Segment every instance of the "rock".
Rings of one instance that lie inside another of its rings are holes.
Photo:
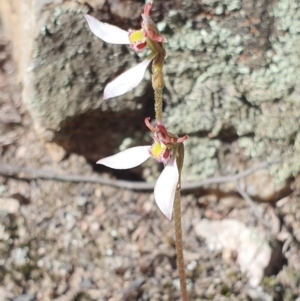
[[[20,205],[18,200],[14,198],[1,198],[0,196],[0,211],[2,211],[6,212],[10,214],[15,214],[19,211]]]
[[[35,299],[35,295],[31,294],[23,294],[19,296],[18,297],[13,299],[13,301],[34,301]]]
[[[290,190],[288,183],[284,184],[285,183],[275,183],[271,176],[267,174],[264,170],[260,170],[245,178],[241,179],[240,183],[242,188],[252,197],[259,200],[264,201],[271,201],[278,200],[282,195],[286,195]]]
[[[71,214],[67,213],[65,217],[66,227],[67,231],[71,231],[74,226],[76,223],[76,218]]]
[[[28,258],[29,249],[28,247],[25,247],[21,248],[17,248],[12,251],[12,257],[13,261],[17,266],[22,267],[26,266],[26,264],[29,264],[29,256]]]
[[[189,0],[183,2],[179,11],[162,11],[154,1],[153,18],[167,24],[166,37],[168,41],[166,45],[167,57],[164,71],[166,86],[164,91],[165,123],[170,131],[177,134],[189,134],[190,138],[186,144],[185,162],[182,177],[184,181],[206,178],[215,174],[227,174],[227,166],[234,166],[239,161],[259,162],[282,156],[283,161],[271,169],[272,180],[282,184],[300,172],[299,150],[300,106],[300,87],[299,82],[300,70],[299,47],[300,39],[296,23],[300,21],[300,11],[283,0],[266,5],[265,1],[251,2],[220,0],[217,5],[211,1],[205,1],[205,9],[196,1]],[[36,129],[46,142],[56,142],[69,153],[78,153],[93,162],[118,151],[123,142],[132,139],[129,146],[144,144],[149,134],[143,124],[143,119],[153,113],[153,94],[148,80],[143,81],[137,88],[123,96],[106,102],[102,101],[102,91],[107,82],[142,59],[132,55],[125,46],[105,44],[91,34],[83,17],[88,12],[101,20],[125,28],[138,28],[141,20],[142,4],[135,1],[98,1],[28,0],[20,1],[1,0],[0,13],[4,29],[13,42],[14,58],[18,62],[20,78],[24,87],[23,98],[33,118]],[[143,167],[135,171],[140,177],[147,168],[146,179],[155,179],[160,170],[147,162]],[[268,199],[272,193],[269,186],[262,198]],[[169,0],[164,7],[173,6],[173,1]],[[232,154],[232,158],[227,157],[228,152]]]
[[[221,221],[214,221],[203,219],[195,225],[196,234],[201,237],[205,238],[209,249],[213,251],[222,251],[224,261],[225,260],[232,260],[235,256],[242,272],[246,274],[249,280],[249,284],[253,287],[257,287],[264,276],[264,272],[271,260],[273,250],[269,246],[266,234],[260,231],[259,233],[256,229],[247,228],[243,223],[236,220],[230,219],[225,219]]]
[[[3,107],[2,106],[0,113],[0,125],[1,123],[8,124],[20,124],[21,122],[21,117],[17,111],[16,110],[16,109],[8,105],[7,105]]]
[[[78,196],[76,197],[75,198],[75,204],[76,202],[77,206],[81,206],[82,207],[86,205],[87,201],[87,197],[82,196]]]
[[[58,145],[54,143],[46,143],[45,145],[47,149],[49,155],[50,155],[52,162],[56,163],[62,161],[66,155],[66,153],[65,149]]]
[[[13,298],[13,294],[10,292],[9,291],[7,288],[1,287],[0,288],[0,295],[3,299],[5,301]],[[1,298],[0,300],[2,301]]]

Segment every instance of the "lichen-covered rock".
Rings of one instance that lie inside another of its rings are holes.
[[[204,178],[215,173],[222,164],[221,158],[231,151],[242,160],[268,160],[282,156],[283,163],[272,167],[272,174],[279,181],[284,181],[288,178],[296,175],[300,169],[298,134],[300,123],[300,87],[299,83],[300,71],[300,60],[299,51],[300,41],[297,26],[300,20],[300,13],[296,1],[287,1],[283,0],[275,3],[240,1],[231,2],[225,1],[204,1],[202,10],[191,17],[179,28],[175,25],[183,12],[171,12],[166,21],[174,31],[168,39],[170,49],[166,64],[167,87],[166,98],[167,106],[165,116],[168,121],[168,126],[177,133],[188,133],[193,139],[186,143],[185,178],[192,179],[199,177]],[[212,143],[216,144],[213,156],[209,155]],[[228,164],[237,166],[234,160]]]
[[[276,180],[283,182],[300,172],[299,150],[300,104],[300,38],[299,33],[300,11],[296,0],[258,1],[227,0],[198,2],[190,0],[181,2],[181,7],[175,9],[173,0],[162,2],[154,2],[153,17],[167,39],[166,49],[168,54],[165,65],[164,116],[168,129],[175,134],[187,134],[191,137],[186,144],[186,159],[183,171],[183,180],[193,180],[231,171],[256,162],[282,157],[282,163],[272,167],[271,173]],[[50,1],[39,2],[39,10],[35,10],[34,32],[31,36],[31,51],[23,61],[28,65],[23,70],[24,98],[34,119],[37,130],[48,140],[56,141],[69,152],[75,152],[83,155],[89,160],[95,161],[101,157],[117,152],[119,147],[147,143],[147,134],[142,119],[153,114],[153,94],[149,81],[145,81],[132,92],[118,98],[102,102],[102,92],[106,83],[139,61],[125,46],[116,46],[105,44],[90,33],[82,14],[88,12],[104,21],[126,28],[139,26],[142,3],[135,1],[89,1]],[[157,167],[147,166],[143,175],[152,180],[158,173]]]

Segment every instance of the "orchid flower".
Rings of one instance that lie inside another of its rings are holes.
[[[115,44],[128,44],[134,51],[138,52],[143,50],[147,47],[151,49],[151,54],[142,62],[136,66],[120,75],[106,86],[104,90],[104,100],[114,97],[122,95],[139,85],[143,78],[146,70],[151,61],[160,53],[164,55],[164,51],[162,43],[166,41],[163,37],[161,37],[157,28],[150,16],[150,11],[153,3],[147,3],[144,8],[144,12],[142,15],[141,29],[137,30],[132,30],[126,31],[115,26],[101,22],[89,15],[84,15],[87,21],[91,31],[99,38],[105,42]]]
[[[147,117],[144,122],[153,134],[154,143],[151,145],[133,147],[111,156],[102,159],[97,162],[97,164],[101,164],[114,169],[126,169],[133,168],[141,164],[151,157],[164,164],[165,167],[157,181],[154,190],[154,197],[157,205],[164,215],[171,221],[172,217],[173,205],[179,178],[179,174],[176,160],[177,154],[177,147],[179,143],[182,143],[188,139],[187,135],[179,138],[167,132],[166,128],[161,123],[157,122],[155,127],[151,125]]]

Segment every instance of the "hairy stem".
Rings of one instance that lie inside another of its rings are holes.
[[[154,104],[155,112],[155,118],[157,122],[161,122],[162,120],[162,110],[163,104],[162,97],[162,93],[164,86],[163,72],[162,71],[165,55],[165,51],[162,47],[160,50],[155,56],[153,60],[152,69],[152,86],[154,90],[155,106]]]
[[[155,103],[154,107],[155,111],[155,117],[156,121],[161,122],[162,120],[162,89],[156,89],[158,90],[154,90]]]
[[[182,231],[181,220],[181,203],[180,199],[181,177],[181,172],[183,164],[184,154],[184,147],[182,142],[178,146],[178,152],[177,163],[179,174],[179,179],[176,191],[173,210],[174,225],[175,231],[176,256],[177,258],[177,268],[179,277],[182,299],[183,301],[187,301],[189,300],[186,283],[185,267],[183,253]]]
[[[179,188],[176,192],[175,200],[173,210],[174,219],[175,235],[176,252],[177,262],[177,267],[179,278],[182,297],[182,301],[189,301],[186,284],[185,267],[183,255],[182,228],[181,230],[181,210],[180,193]]]

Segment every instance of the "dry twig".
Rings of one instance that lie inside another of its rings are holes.
[[[153,190],[155,183],[137,182],[105,178],[100,176],[74,175],[64,174],[60,174],[47,170],[16,166],[0,162],[0,175],[24,180],[32,180],[39,179],[70,182],[85,182],[94,183],[112,186],[114,187],[132,190],[141,191]],[[182,183],[181,190],[193,190],[201,188],[201,187],[213,184],[219,184],[231,182],[235,182],[252,174],[259,170],[266,168],[272,165],[277,164],[282,160],[276,159],[269,162],[264,162],[256,166],[235,174],[230,175],[213,177],[199,181]]]

